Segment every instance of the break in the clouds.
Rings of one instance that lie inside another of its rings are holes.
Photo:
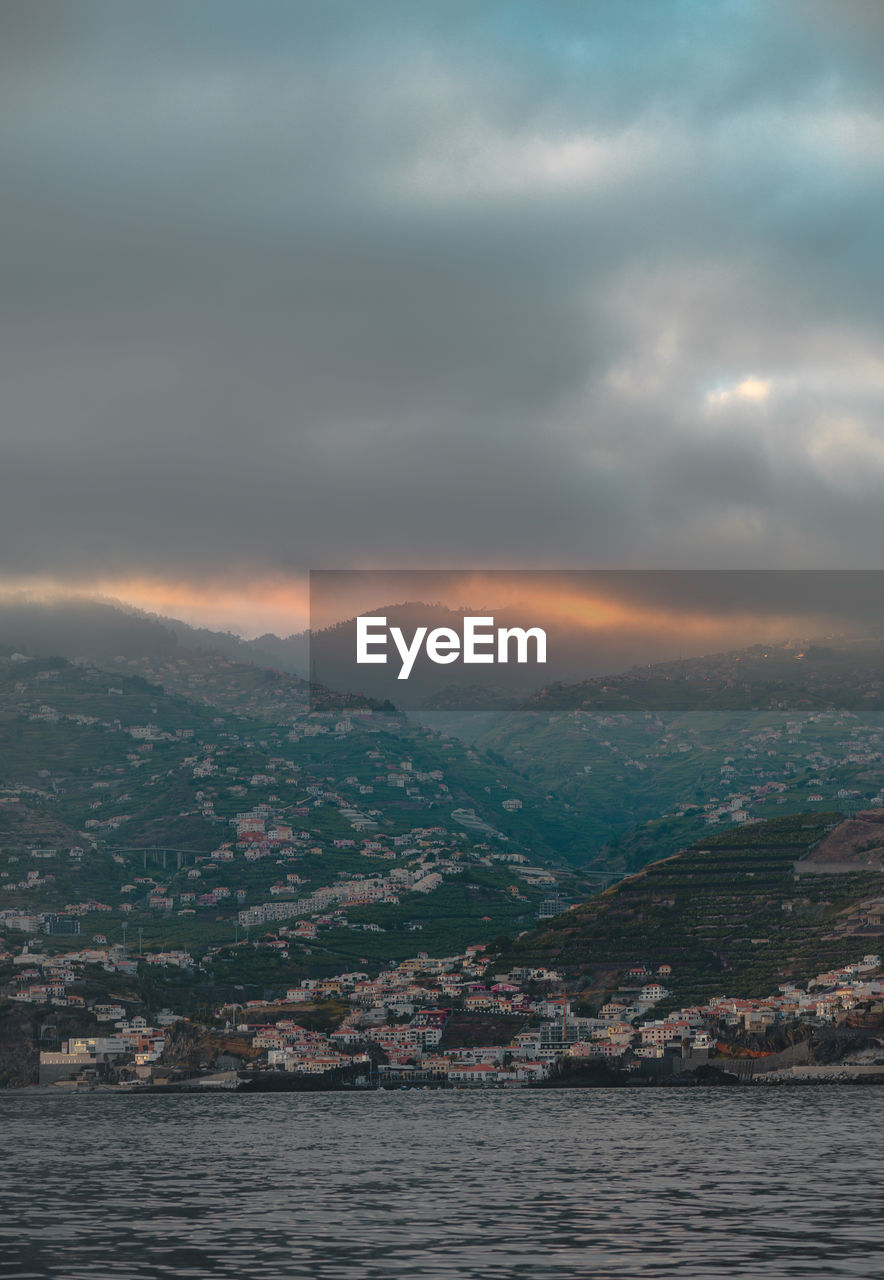
[[[2,470],[2,578],[210,577],[297,572],[311,565],[608,565],[875,566],[884,531],[884,341],[880,215],[884,193],[883,28],[879,7],[854,0],[556,3],[216,0],[7,0],[0,12]]]

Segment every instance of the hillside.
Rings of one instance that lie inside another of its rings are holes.
[[[0,911],[32,917],[49,912],[76,919],[85,938],[138,939],[146,949],[201,948],[234,941],[239,927],[272,933],[271,921],[304,922],[291,946],[291,978],[346,957],[375,964],[425,947],[437,953],[526,927],[553,886],[572,898],[585,896],[591,885],[566,865],[580,848],[580,824],[506,767],[464,745],[389,714],[366,711],[342,719],[306,710],[295,678],[215,659],[128,660],[127,675],[57,658],[31,659],[19,654],[0,659]]]
[[[420,752],[424,771],[457,767],[461,808],[510,838],[535,862],[566,861],[601,878],[623,875],[712,831],[743,820],[836,808],[850,812],[877,804],[884,798],[884,721],[880,712],[845,710],[849,703],[869,704],[879,682],[875,662],[881,645],[871,641],[848,648],[779,646],[667,663],[539,692],[528,711],[504,715],[439,713],[421,716],[437,734],[399,716],[382,717],[371,729],[387,733],[391,759]],[[51,605],[6,602],[0,609],[0,647],[37,657],[68,656],[81,673],[92,668],[97,674],[82,682],[69,705],[51,700],[62,719],[51,732],[35,723],[41,704],[36,686],[25,710],[28,724],[11,725],[0,736],[0,755],[13,747],[18,769],[46,749],[49,773],[60,752],[88,759],[108,748],[107,724],[153,722],[176,736],[195,730],[202,749],[217,745],[224,731],[239,733],[255,743],[283,742],[308,712],[308,685],[284,668],[303,637],[246,641],[94,601]],[[212,841],[192,793],[176,797],[175,823],[169,821],[158,784],[134,826],[124,833],[132,843],[168,843],[199,848]],[[797,690],[803,681],[817,703],[824,696],[838,700],[816,710],[634,709],[657,689],[667,706],[689,698],[737,697],[760,687]],[[19,842],[75,840],[78,823],[88,820],[71,804],[9,806],[0,833]],[[261,762],[271,746],[254,748],[253,773],[269,772]],[[68,712],[99,722],[73,731]],[[521,811],[502,809],[506,798],[523,800]],[[131,761],[113,759],[113,767],[132,773]],[[334,752],[343,763],[350,748],[340,742]]]
[[[518,772],[528,783],[570,805],[583,819],[588,844],[601,868],[628,870],[692,842],[708,827],[714,830],[753,817],[765,819],[783,814],[870,807],[881,802],[884,785],[884,720],[879,712],[856,713],[832,708],[813,712],[759,711],[614,712],[582,709],[533,711],[505,716],[478,737],[477,746]],[[638,838],[645,824],[653,824],[649,838]]]
[[[102,667],[130,658],[162,660],[211,654],[240,663],[274,668],[304,677],[308,674],[305,635],[287,637],[267,636],[247,641],[236,635],[188,625],[176,619],[152,615],[117,602],[77,597],[46,602],[24,596],[7,596],[0,600],[0,646],[36,657],[84,658]]]
[[[836,866],[844,870],[863,871],[869,869],[884,871],[884,813],[880,810],[860,811],[853,819],[842,822],[822,839],[809,856],[807,864],[822,867]]]
[[[884,874],[874,871],[796,876],[795,866],[837,821],[837,814],[813,818],[791,817],[751,825],[719,835],[647,867],[595,898],[519,938],[498,957],[501,965],[550,964],[565,971],[575,988],[604,986],[607,975],[643,965],[654,971],[662,964],[672,965],[672,979],[667,981],[675,1004],[699,1003],[714,995],[764,996],[792,978],[801,978],[880,950],[883,928],[866,924],[861,904],[884,894]]]
[[[557,682],[539,690],[526,701],[525,710],[591,709],[601,711],[647,711],[651,712],[783,710],[804,712],[834,708],[859,712],[884,710],[884,682],[880,679],[884,654],[884,637],[874,634],[858,638],[846,637],[776,643],[761,643],[726,652],[712,653],[624,668],[615,661],[606,671],[572,683]]]

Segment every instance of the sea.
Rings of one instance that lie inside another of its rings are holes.
[[[386,1091],[363,1093],[156,1095],[35,1089],[0,1093],[0,1276],[17,1280],[99,1278],[107,1280],[230,1277],[239,1280],[511,1280],[623,1280],[628,1277],[710,1280],[810,1277],[884,1278],[884,1089],[830,1085],[804,1087],[481,1091]]]

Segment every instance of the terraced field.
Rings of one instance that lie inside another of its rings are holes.
[[[837,916],[854,903],[884,891],[884,873],[873,872],[795,877],[794,865],[838,818],[830,813],[811,820],[797,815],[734,829],[653,864],[590,901],[517,940],[502,959],[511,964],[550,963],[567,970],[572,977],[591,986],[596,969],[671,964],[674,973],[669,984],[678,1003],[699,1002],[714,994],[763,996],[788,979],[805,977],[881,949],[875,938],[834,934]]]

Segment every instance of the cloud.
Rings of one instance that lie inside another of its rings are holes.
[[[6,177],[0,343],[4,392],[0,497],[0,572],[6,579],[228,581],[298,575],[309,565],[409,564],[875,564],[884,524],[877,495],[884,475],[880,235],[884,115],[865,5],[562,4],[253,3],[87,0],[75,7],[32,0],[3,6],[0,159]]]
[[[713,405],[720,405],[729,403],[735,398],[758,402],[766,400],[770,394],[771,388],[771,379],[763,379],[750,375],[730,387],[723,388],[707,393],[707,401]]]

